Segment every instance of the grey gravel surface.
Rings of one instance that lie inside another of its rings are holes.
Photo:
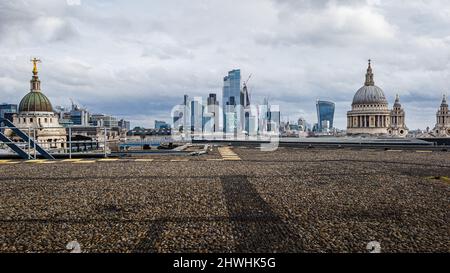
[[[123,161],[88,164],[61,163],[0,165],[0,252],[67,252],[65,245],[75,239],[85,252],[367,252],[366,245],[371,241],[379,241],[383,252],[450,252],[450,183],[444,179],[433,179],[429,177],[450,177],[450,153],[438,152],[433,153],[337,150],[281,149],[271,153],[264,153],[254,149],[234,149],[243,161],[201,161],[198,157],[188,162],[143,162]],[[215,150],[208,158],[220,155]]]

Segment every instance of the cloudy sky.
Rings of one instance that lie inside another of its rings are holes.
[[[363,83],[368,58],[372,59],[376,84],[383,88],[391,106],[397,93],[401,96],[410,129],[432,127],[435,122],[435,114],[444,93],[450,94],[450,3],[446,0],[439,1],[329,0],[127,0],[0,0],[0,102],[18,103],[28,91],[31,74],[30,56],[41,58],[40,73],[43,91],[55,105],[70,105],[70,98],[93,111],[116,115],[131,120],[134,125],[152,126],[155,119],[169,120],[171,107],[181,102],[183,94],[206,97],[211,91],[222,95],[222,79],[230,69],[240,68],[244,78],[253,73],[249,86],[254,102],[261,102],[267,95],[273,104],[279,104],[284,119],[296,120],[301,116],[312,122],[316,121],[315,106],[316,98],[336,101],[336,127],[345,128],[345,113],[349,110],[354,93]]]

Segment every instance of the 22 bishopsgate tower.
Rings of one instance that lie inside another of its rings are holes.
[[[239,69],[230,71],[227,76],[224,77],[223,96],[223,111],[224,115],[223,124],[223,129],[224,133],[237,133],[242,131],[242,127],[241,120],[243,108],[242,109],[241,92],[241,74]]]

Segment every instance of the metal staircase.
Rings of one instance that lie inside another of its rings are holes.
[[[13,131],[17,136],[21,138],[24,142],[29,144],[29,149],[33,146],[39,154],[46,159],[53,159],[55,158],[44,149],[40,146],[31,138],[26,134],[15,126],[12,122],[6,119],[0,117],[0,127],[3,126],[7,127]],[[0,131],[0,142],[3,142],[21,157],[24,159],[30,159],[30,154],[26,152],[20,147],[13,142]]]

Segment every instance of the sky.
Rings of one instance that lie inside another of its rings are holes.
[[[169,0],[0,0],[0,102],[17,103],[28,92],[32,66],[30,57],[38,57],[43,61],[39,66],[43,92],[49,97],[53,105],[70,106],[70,99],[96,113],[110,114],[132,121],[132,126],[152,127],[155,119],[169,121],[172,107],[183,102],[183,94],[206,97],[209,93],[217,93],[221,100],[223,79],[229,70],[240,68],[243,80],[253,75],[248,85],[253,103],[262,103],[264,97],[269,97],[271,104],[278,104],[282,112],[282,120],[296,121],[300,116],[312,123],[317,121],[315,105],[317,98],[336,102],[335,126],[342,129],[346,128],[346,112],[350,109],[354,94],[363,85],[368,59],[372,59],[376,85],[383,89],[391,107],[397,93],[406,112],[406,124],[411,129],[433,127],[443,94],[450,95],[450,3],[446,0],[439,1],[403,0],[390,1],[376,0]]]

